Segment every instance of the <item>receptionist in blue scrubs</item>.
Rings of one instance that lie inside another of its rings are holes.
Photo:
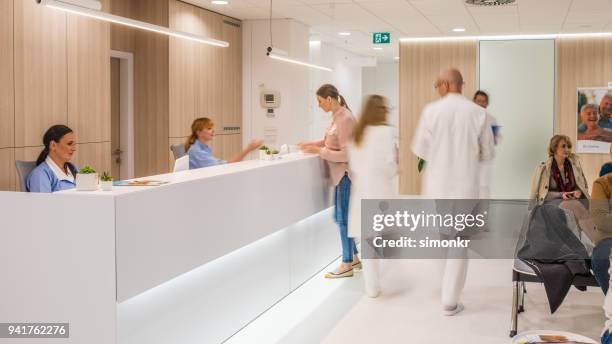
[[[77,149],[75,133],[65,125],[55,125],[48,129],[43,137],[44,149],[40,154],[36,162],[36,166],[28,176],[26,182],[27,191],[34,192],[48,193],[75,188],[75,177],[78,170],[70,161]]]
[[[211,146],[212,141],[215,135],[214,128],[214,124],[212,120],[208,118],[198,118],[193,121],[191,128],[192,133],[185,143],[185,150],[189,156],[189,169],[195,169],[229,163],[237,162],[242,160],[251,152],[259,148],[264,142],[260,140],[252,140],[243,151],[228,161],[223,160],[213,156]]]

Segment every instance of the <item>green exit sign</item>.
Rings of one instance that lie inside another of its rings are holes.
[[[374,32],[373,35],[373,43],[376,44],[390,44],[391,42],[390,33],[388,32]]]

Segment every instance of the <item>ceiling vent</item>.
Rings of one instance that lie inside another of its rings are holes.
[[[515,3],[516,0],[465,0],[466,3],[470,5],[479,6],[500,6],[507,5]]]

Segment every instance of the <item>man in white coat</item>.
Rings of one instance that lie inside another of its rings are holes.
[[[486,123],[486,111],[462,95],[463,81],[461,73],[455,69],[449,69],[440,75],[435,84],[436,89],[442,98],[427,105],[422,114],[414,136],[411,148],[414,154],[426,161],[422,187],[422,196],[431,199],[478,199],[480,188],[479,166],[481,162],[494,159],[494,140],[492,130]],[[466,249],[451,249],[448,254],[442,284],[442,303],[444,315],[454,315],[462,311],[464,307],[459,299],[465,283],[468,262]]]

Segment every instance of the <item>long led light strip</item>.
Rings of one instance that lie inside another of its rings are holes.
[[[326,67],[313,64],[293,59],[283,56],[274,53],[272,49],[268,48],[267,52],[267,56],[273,59],[281,61],[295,64],[315,69],[331,72],[333,72],[333,69]]]
[[[568,38],[577,38],[600,37],[612,37],[612,32],[601,32],[599,33],[569,33],[547,34],[504,35],[474,36],[454,36],[432,37],[424,37],[402,38],[399,40],[402,42],[422,42],[445,41],[481,40],[530,40],[545,39]]]
[[[230,47],[228,42],[168,29],[168,28],[111,14],[86,7],[73,4],[83,0],[66,0],[66,2],[55,0],[34,0],[38,3],[48,7],[66,12],[84,16],[121,25],[153,32],[206,44],[222,47]],[[92,2],[90,0],[88,4]]]

